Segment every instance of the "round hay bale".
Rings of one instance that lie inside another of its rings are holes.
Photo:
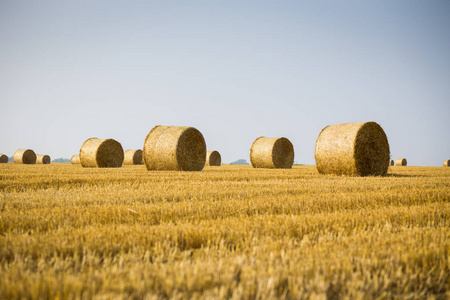
[[[390,160],[390,166],[394,166],[395,165],[394,160]]]
[[[0,153],[0,163],[8,163],[8,156],[4,154]]]
[[[36,157],[36,163],[39,164],[50,164],[51,160],[49,155],[47,155],[37,154]]]
[[[143,163],[142,154],[142,150],[138,149],[136,150],[126,150],[124,154],[124,165],[142,165]]]
[[[206,166],[220,166],[221,164],[221,156],[219,152],[214,150],[215,151],[207,151],[206,164]]]
[[[381,126],[374,122],[366,122],[362,123],[345,123],[328,126],[321,131],[316,142],[315,149],[315,159],[318,172],[322,174],[330,174],[360,176],[377,175],[375,176],[386,175],[390,161],[390,153],[388,141],[385,133]]]
[[[449,167],[450,165],[450,160],[446,160],[445,162],[444,160],[443,166],[445,167]]]
[[[124,159],[124,153],[121,144],[113,139],[106,139],[90,138],[84,142],[80,150],[79,156],[81,165],[84,167],[112,168],[121,167]]]
[[[31,164],[35,164],[36,162],[36,155],[34,151],[30,149],[18,149],[14,154],[13,159],[14,163]]]
[[[283,137],[279,138],[275,138],[259,137],[253,143],[250,150],[250,157],[251,165],[255,168],[282,168],[287,169],[292,167],[294,160],[294,149],[292,143],[288,139]]]
[[[201,171],[205,165],[206,157],[206,144],[203,136],[200,131],[192,127],[164,126],[155,126],[149,133],[145,140],[143,150],[143,160],[148,170],[169,170],[192,171]]]
[[[404,158],[398,158],[397,160],[396,158],[395,165],[398,166],[407,166],[407,160]]]
[[[73,155],[71,159],[71,164],[80,164],[81,162],[80,163],[80,159],[79,155]]]

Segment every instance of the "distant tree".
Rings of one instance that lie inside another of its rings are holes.
[[[57,163],[70,163],[71,161],[70,159],[64,158],[59,158],[52,160],[52,162]]]
[[[13,156],[9,157],[8,158],[8,162],[13,162]]]
[[[244,159],[239,159],[236,161],[229,164],[233,165],[249,165],[249,163]]]

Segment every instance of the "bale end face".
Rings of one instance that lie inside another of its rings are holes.
[[[220,166],[221,164],[221,156],[219,152],[214,150],[215,151],[207,151],[206,165],[209,166]]]
[[[450,165],[450,160],[446,160],[445,162],[444,160],[443,166],[445,167],[449,167]]]
[[[0,154],[0,163],[8,163],[8,159],[9,160],[7,155],[3,154]]]

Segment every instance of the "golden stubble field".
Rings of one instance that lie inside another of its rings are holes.
[[[319,175],[314,166],[299,166],[286,170],[253,169],[249,166],[206,167],[202,172],[147,171],[145,166],[130,166],[114,169],[87,169],[67,164],[35,165],[5,164],[0,167],[0,299],[117,299],[212,299],[449,299],[450,292],[450,168],[436,167],[391,167],[386,177],[347,177]]]

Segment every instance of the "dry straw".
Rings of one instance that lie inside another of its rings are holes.
[[[449,167],[450,165],[450,160],[446,160],[445,162],[444,160],[443,166],[445,167]]]
[[[397,160],[396,158],[395,165],[398,166],[407,166],[407,160],[404,158],[398,158]]]
[[[0,163],[8,163],[8,156],[4,154],[0,153]]]
[[[378,176],[386,174],[390,163],[390,153],[388,141],[385,133],[381,126],[374,122],[367,122],[363,123],[345,123],[327,126],[320,133],[315,146],[315,158],[318,171],[322,174],[332,174],[358,176],[363,176],[374,175]]]
[[[142,152],[143,154],[142,150],[138,149],[136,150],[126,150],[124,154],[124,165],[142,165],[143,163]]]
[[[121,144],[113,139],[106,139],[90,138],[84,142],[80,150],[80,162],[83,167],[89,167],[110,168],[121,167],[124,159],[124,153]]]
[[[143,160],[148,170],[169,170],[192,171],[201,171],[205,165],[206,157],[206,144],[203,136],[200,131],[192,127],[164,126],[155,126],[149,133],[145,140],[143,150]]]
[[[286,169],[292,167],[294,160],[294,149],[292,143],[288,139],[283,137],[279,138],[275,138],[259,137],[253,143],[250,150],[250,159],[251,163],[254,168],[282,168]]]
[[[30,149],[18,149],[14,154],[13,159],[14,163],[31,164],[35,164],[36,162],[36,155],[34,151]]]
[[[36,157],[36,163],[39,164],[50,164],[51,160],[49,155],[37,154]]]
[[[221,164],[221,156],[219,152],[214,150],[215,151],[207,151],[206,164],[206,166],[220,166]]]
[[[73,155],[71,159],[71,164],[80,164],[81,162],[80,163],[80,159],[79,155]]]
[[[390,160],[390,166],[394,166],[395,165],[394,160]]]

